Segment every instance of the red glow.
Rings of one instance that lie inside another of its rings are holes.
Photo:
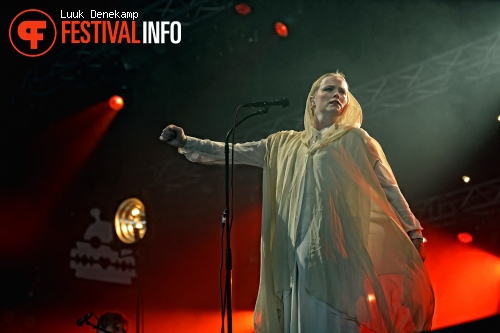
[[[109,100],[109,105],[113,110],[118,111],[122,109],[124,105],[124,101],[123,98],[117,95],[113,95]]]
[[[456,236],[426,227],[426,236],[434,241],[426,243],[427,257],[425,263],[431,279],[436,299],[436,303],[432,329],[438,329],[488,317],[499,313],[498,302],[500,298],[500,269],[500,258],[470,244],[466,246],[456,240]]]
[[[462,232],[457,235],[458,240],[463,243],[468,244],[466,243],[471,243],[473,240],[473,238],[471,234],[466,232]]]
[[[278,36],[283,37],[283,38],[288,36],[288,30],[286,25],[281,22],[277,22],[275,25],[275,30],[278,35]]]
[[[110,110],[106,101],[92,106],[69,118],[56,123],[37,135],[30,148],[32,161],[28,164],[34,168],[28,169],[27,174],[31,177],[24,188],[19,188],[15,194],[11,193],[2,201],[0,208],[7,212],[5,218],[9,221],[22,221],[25,223],[11,223],[9,227],[9,233],[17,237],[7,237],[0,243],[0,253],[11,255],[20,255],[38,246],[38,242],[44,238],[42,229],[64,195],[67,188],[102,137],[116,115],[116,111]],[[0,198],[4,199],[4,195],[0,193]]]
[[[47,188],[52,188],[54,193],[61,191],[73,177],[91,153],[104,134],[114,118],[117,112],[110,111],[105,102],[87,108],[80,113],[58,123],[48,129],[45,133],[41,135],[39,141],[42,145],[39,149],[42,155],[42,159],[47,163],[46,177],[41,181],[41,185]]]
[[[241,3],[235,6],[235,8],[236,12],[241,15],[246,15],[251,13],[251,9],[247,4]]]

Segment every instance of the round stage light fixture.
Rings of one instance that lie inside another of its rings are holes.
[[[109,103],[110,108],[116,111],[118,111],[122,109],[124,105],[124,101],[122,97],[117,95],[115,95],[111,97],[110,96]]]
[[[251,13],[251,8],[247,4],[241,3],[239,4],[238,4],[234,7],[237,13],[243,16]]]
[[[470,233],[466,232],[462,232],[458,234],[457,237],[459,241],[465,244],[470,243],[473,241],[473,237]]]
[[[286,25],[281,22],[277,22],[275,25],[275,31],[278,35],[279,36],[283,38],[288,36],[288,30]]]
[[[137,242],[144,238],[147,230],[145,207],[142,201],[136,198],[130,198],[123,201],[118,208],[115,214],[115,231],[118,237],[123,243],[132,244]]]
[[[470,182],[470,177],[465,175],[463,176],[462,177],[463,182],[468,183]]]

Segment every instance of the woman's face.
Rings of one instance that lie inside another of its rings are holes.
[[[322,80],[316,93],[314,96],[310,97],[310,102],[313,109],[315,109],[315,114],[321,115],[327,117],[332,117],[336,120],[342,113],[348,103],[348,86],[345,80],[339,76],[327,76]]]

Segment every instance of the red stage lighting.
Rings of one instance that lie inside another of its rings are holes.
[[[467,232],[462,232],[457,235],[458,240],[463,243],[468,244],[466,243],[471,243],[473,240],[473,238],[471,234]]]
[[[122,109],[124,105],[124,101],[123,98],[117,95],[113,95],[109,100],[109,105],[113,110],[118,111]]]
[[[288,36],[288,30],[286,25],[281,22],[277,22],[275,25],[275,30],[278,35],[278,36],[283,37],[283,38]]]
[[[236,12],[241,15],[246,15],[251,13],[251,9],[247,4],[241,3],[235,6],[235,8]]]

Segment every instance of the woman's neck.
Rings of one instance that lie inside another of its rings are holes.
[[[320,131],[325,128],[332,126],[337,121],[338,117],[326,117],[319,115],[314,118],[314,123],[313,125],[316,130]]]

